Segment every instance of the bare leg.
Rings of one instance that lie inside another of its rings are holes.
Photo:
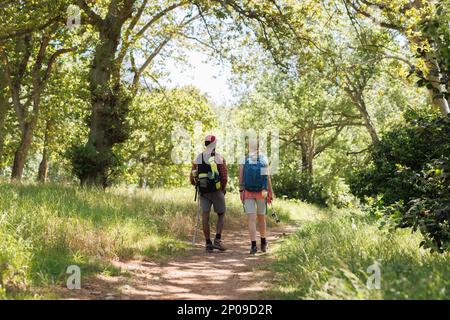
[[[260,237],[262,238],[266,238],[266,219],[265,214],[258,214],[257,216],[259,232],[260,232]]]
[[[203,212],[203,231],[205,239],[206,240],[210,240],[210,211],[206,212]]]
[[[248,222],[250,237],[251,241],[256,241],[256,215],[255,213],[246,214],[248,215]]]
[[[218,218],[217,222],[216,231],[217,234],[221,234],[223,230],[224,222],[225,218],[225,214],[223,213],[219,214],[218,213]]]

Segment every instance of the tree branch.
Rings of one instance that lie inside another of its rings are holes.
[[[315,149],[314,156],[315,157],[317,156],[333,144],[337,139],[344,128],[346,126],[342,126],[337,128],[335,133],[327,142],[320,146]]]
[[[346,0],[342,0],[348,3],[349,3],[352,8],[358,13],[368,18],[373,22],[378,25],[382,27],[398,31],[404,31],[404,29],[400,26],[387,22],[380,21],[374,17],[369,13],[368,12],[361,9],[357,4],[352,1]]]
[[[92,24],[98,27],[102,27],[104,23],[104,21],[98,14],[94,12],[84,0],[77,0],[77,2],[79,6],[86,14],[90,20],[91,24]]]
[[[146,30],[160,19],[165,15],[171,11],[175,10],[175,9],[188,3],[188,1],[181,1],[181,2],[171,5],[159,12],[154,16],[150,20],[141,30],[136,33],[135,38],[136,39],[140,38],[146,31]]]
[[[147,58],[143,65],[138,69],[135,72],[135,73],[132,84],[134,91],[137,90],[137,86],[139,82],[140,77],[145,70],[150,64],[153,60],[170,40],[171,36],[170,37],[166,37],[155,49]]]
[[[0,35],[0,41],[18,37],[28,34],[34,31],[40,31],[45,29],[51,25],[56,22],[61,21],[61,17],[59,15],[54,17],[43,23],[38,25],[34,24],[34,23],[28,26],[26,26],[19,30],[8,31],[7,30],[5,34]]]
[[[49,77],[52,70],[53,65],[56,60],[59,56],[69,52],[72,52],[76,49],[72,48],[67,48],[63,49],[60,49],[55,52],[50,58],[48,64],[47,62],[47,66],[45,74],[42,80],[43,82],[47,81]]]

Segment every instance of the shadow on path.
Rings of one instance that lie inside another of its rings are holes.
[[[58,289],[58,295],[63,299],[208,299],[264,299],[262,293],[268,288],[273,277],[268,268],[273,258],[270,253],[270,246],[284,235],[295,231],[295,227],[284,227],[271,230],[268,237],[269,245],[269,252],[265,254],[249,255],[249,243],[247,231],[239,232],[234,231],[224,234],[223,242],[229,250],[222,252],[216,250],[211,254],[206,253],[203,245],[198,244],[185,255],[171,258],[163,262],[152,262],[139,260],[121,261],[112,261],[114,265],[125,271],[124,275],[118,276],[107,276],[99,275],[83,279],[81,290],[70,290],[63,288]]]

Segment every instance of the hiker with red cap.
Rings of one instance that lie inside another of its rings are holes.
[[[205,150],[195,158],[190,175],[191,184],[198,186],[200,204],[203,214],[203,229],[206,245],[206,251],[209,253],[216,249],[222,251],[226,250],[222,243],[222,233],[226,208],[225,201],[226,188],[228,179],[225,159],[220,154],[216,152],[216,146],[217,140],[214,135],[208,135],[205,139]],[[213,205],[214,210],[218,215],[216,234],[213,243],[210,238],[210,212]]]

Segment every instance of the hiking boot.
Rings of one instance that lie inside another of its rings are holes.
[[[257,247],[255,246],[254,248],[252,245],[250,252],[250,254],[256,254],[257,252]]]
[[[212,243],[207,243],[206,246],[206,252],[208,253],[212,253],[214,248]]]
[[[214,242],[213,247],[215,249],[217,249],[221,251],[225,251],[227,249],[222,245],[222,241],[221,240],[216,238],[215,240],[214,238]]]
[[[267,252],[267,245],[268,247],[267,243],[268,242],[264,243],[261,243],[261,250],[263,253]]]

